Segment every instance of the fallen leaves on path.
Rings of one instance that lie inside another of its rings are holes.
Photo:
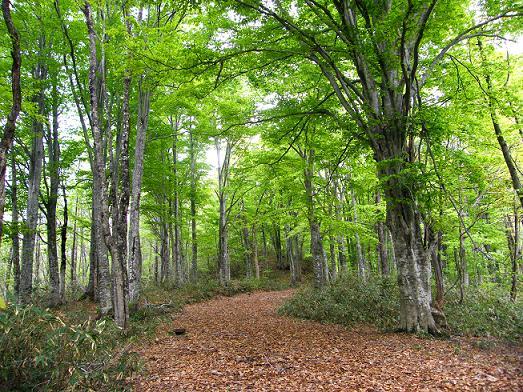
[[[276,309],[294,292],[288,290],[279,292],[260,292],[213,300],[188,306],[160,334],[153,344],[142,347],[139,351],[145,362],[147,373],[135,381],[134,389],[138,391],[402,391],[464,390],[507,391],[523,391],[522,361],[516,353],[483,351],[468,346],[460,348],[450,341],[422,339],[409,335],[380,333],[369,328],[359,328],[350,331],[338,326],[294,319],[277,315]],[[168,333],[176,328],[186,328],[187,334],[179,337]]]

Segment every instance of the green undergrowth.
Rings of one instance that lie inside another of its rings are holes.
[[[266,277],[261,279],[246,279],[232,281],[228,287],[222,287],[216,282],[210,279],[202,279],[199,283],[186,285],[181,288],[176,288],[151,286],[144,288],[142,305],[130,315],[130,328],[124,332],[109,319],[95,320],[96,308],[88,301],[74,302],[54,311],[34,306],[22,307],[11,305],[4,311],[0,311],[0,391],[114,391],[129,390],[129,385],[125,382],[132,374],[140,370],[140,360],[131,350],[133,343],[153,337],[158,325],[168,320],[173,312],[179,311],[185,304],[203,301],[220,295],[227,296],[258,290],[273,290],[286,288],[285,284],[279,279]]]
[[[279,309],[280,313],[294,317],[344,325],[350,327],[360,324],[370,324],[382,331],[394,331],[398,324],[399,312],[399,300],[396,279],[372,277],[365,282],[352,274],[340,278],[334,283],[320,290],[305,286],[300,290]],[[523,334],[523,301],[511,302],[507,290],[501,287],[488,287],[468,288],[464,300],[460,303],[457,293],[453,290],[447,293],[444,311],[448,322],[449,333],[453,335],[488,337],[494,337],[510,341],[521,342]]]

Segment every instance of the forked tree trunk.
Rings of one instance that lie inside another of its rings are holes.
[[[428,255],[424,247],[420,224],[420,216],[410,189],[404,178],[405,165],[408,165],[397,151],[398,146],[392,143],[388,144],[382,142],[380,153],[376,153],[380,177],[384,186],[384,193],[387,203],[387,220],[394,246],[394,251],[398,274],[398,283],[400,294],[400,329],[409,332],[427,332],[436,333],[437,329],[431,310],[431,288],[430,284],[431,266]],[[399,136],[400,152],[403,138]],[[401,132],[397,132],[401,136]]]

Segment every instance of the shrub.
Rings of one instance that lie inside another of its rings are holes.
[[[519,340],[523,335],[523,302],[520,298],[516,303],[511,301],[508,291],[496,286],[472,287],[467,288],[466,294],[462,303],[459,302],[458,295],[455,291],[446,296],[445,313],[451,330],[454,334],[478,336],[490,336],[502,338],[509,340]]]
[[[397,326],[399,315],[399,301],[397,284],[394,278],[387,279],[372,277],[366,283],[353,274],[339,278],[335,283],[320,290],[309,287],[300,290],[279,309],[281,313],[295,317],[339,324],[350,327],[356,324],[371,324],[382,330],[394,330]],[[512,340],[519,340],[523,334],[523,301],[511,302],[507,291],[499,287],[469,287],[463,303],[459,303],[457,292],[452,291],[446,295],[445,312],[451,333],[470,336],[490,336]]]
[[[91,321],[76,325],[67,324],[64,320],[48,311],[34,306],[19,307],[11,306],[0,315],[0,390],[100,390],[107,389],[109,385],[116,386],[126,373],[135,369],[137,362],[131,355],[117,350],[121,332],[113,323],[105,320]]]
[[[354,275],[347,275],[338,279],[335,283],[320,290],[309,287],[301,290],[280,308],[280,313],[292,316],[324,322],[328,322],[351,326],[364,323],[374,325],[382,329],[391,329],[397,326],[398,308],[398,296],[395,284],[391,279],[383,279],[373,278],[365,282]]]

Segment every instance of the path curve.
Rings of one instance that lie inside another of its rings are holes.
[[[275,292],[260,292],[216,299],[188,306],[163,330],[154,342],[141,348],[139,352],[145,362],[146,374],[135,381],[134,390],[140,391],[413,391],[455,390],[523,391],[522,361],[515,353],[485,351],[447,341],[423,339],[408,335],[379,333],[368,328],[360,328],[349,331],[339,326],[294,319],[277,315],[277,309],[285,299],[292,295],[292,290]],[[187,328],[187,337],[170,336],[169,332],[178,327]]]

